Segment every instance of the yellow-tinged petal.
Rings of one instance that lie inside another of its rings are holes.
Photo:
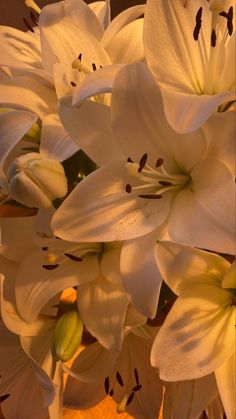
[[[230,267],[228,271],[226,273],[223,279],[222,283],[222,287],[228,289],[236,289],[236,261],[234,261],[234,262]]]

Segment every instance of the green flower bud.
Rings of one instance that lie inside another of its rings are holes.
[[[61,317],[58,321],[53,334],[52,348],[51,349],[52,355],[55,361],[59,361],[66,362],[70,360],[76,352],[80,345],[82,337],[83,329],[83,324],[79,316],[78,312],[74,310],[70,310]]]

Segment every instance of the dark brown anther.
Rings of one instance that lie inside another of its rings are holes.
[[[196,20],[196,22],[193,32],[193,37],[196,42],[198,39],[201,28],[202,22],[202,7],[200,7],[196,15],[195,22]]]
[[[141,390],[142,386],[140,383],[139,385],[137,385],[134,387],[133,387],[132,391],[135,392],[137,392]]]
[[[80,257],[69,253],[68,253],[63,254],[71,260],[76,262],[80,262],[84,260]]]
[[[229,35],[231,36],[233,32],[233,8],[232,5],[229,9],[228,13],[224,11],[220,12],[219,15],[226,18],[227,20],[227,27]]]
[[[112,389],[111,388],[109,395],[112,397],[114,394],[114,390]]]
[[[26,27],[33,33],[35,33],[34,29],[32,27],[28,21],[23,17],[23,21]]]
[[[142,171],[146,164],[148,156],[146,152],[141,158],[139,162],[139,167],[138,172],[140,173]]]
[[[122,378],[118,370],[116,373],[116,379],[118,383],[119,383],[121,387],[124,387],[123,379]]]
[[[6,400],[10,395],[11,394],[7,394],[0,396],[0,404]]]
[[[132,186],[129,184],[127,184],[125,188],[125,189],[127,193],[131,193],[132,191]]]
[[[100,70],[102,68],[104,67],[101,65],[99,65]]]
[[[136,393],[132,392],[128,398],[126,405],[128,406],[132,401],[134,397],[134,394]]]
[[[139,377],[137,368],[135,368],[134,371],[135,380],[138,387],[139,383]]]
[[[156,168],[160,167],[160,165],[161,167],[164,161],[162,158],[159,158],[156,162]]]
[[[110,386],[109,379],[108,375],[105,379],[104,384],[105,391],[107,395],[109,394]]]
[[[141,198],[148,199],[161,199],[162,197],[162,195],[148,194],[147,195],[145,194],[141,195],[137,195]]]
[[[71,81],[71,85],[72,87],[76,87],[78,85],[73,81]]]
[[[42,247],[43,252],[44,251],[47,251],[48,249],[48,247]]]
[[[97,69],[96,64],[94,63],[92,63],[92,67],[93,71],[96,71]]]
[[[47,270],[52,270],[56,269],[59,265],[60,264],[56,264],[52,265],[42,265],[43,268]]]
[[[133,163],[133,160],[129,157],[128,156],[127,162],[129,163]]]
[[[78,57],[78,60],[81,61],[82,59],[82,53],[80,53]]]
[[[166,187],[174,185],[173,184],[173,183],[169,181],[159,181],[158,183],[163,186],[167,186]]]
[[[33,23],[37,26],[38,26],[38,16],[37,19],[33,12],[32,10],[30,13],[30,16]]]
[[[213,47],[213,49],[216,45],[216,39],[217,41],[216,32],[214,28],[211,33],[211,47]]]

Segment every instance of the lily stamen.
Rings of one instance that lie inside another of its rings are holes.
[[[129,183],[125,185],[125,191],[128,193],[136,192],[138,197],[148,199],[160,199],[163,197],[163,193],[176,189],[182,188],[184,186],[189,182],[189,175],[177,173],[178,174],[169,174],[165,169],[163,165],[163,159],[159,159],[160,163],[157,168],[153,168],[146,164],[147,160],[147,152],[140,158],[139,164],[135,163],[128,162],[127,165],[128,170],[131,176],[132,176],[143,183],[141,185],[133,186]],[[148,189],[150,193],[141,193]]]
[[[41,13],[41,9],[36,3],[34,0],[25,0],[25,5],[30,8],[37,12],[39,14]]]
[[[201,6],[198,10],[195,19],[196,23],[193,32],[193,39],[198,42],[200,52],[203,65],[204,75],[204,87],[200,85],[196,79],[196,90],[200,92],[200,94],[206,94],[211,95],[217,93],[216,83],[220,75],[219,73],[220,69],[218,63],[226,43],[229,36],[232,36],[233,32],[233,7],[231,6],[227,12],[223,10],[224,2],[220,0],[216,0],[211,3],[209,9],[211,13],[210,47],[209,52],[207,51],[204,38],[202,34],[202,18],[203,10]],[[226,25],[224,33],[220,31],[220,24],[222,18],[226,19]]]
[[[56,269],[60,265],[65,262],[69,260],[73,262],[83,262],[83,257],[89,254],[99,254],[103,252],[104,248],[102,243],[93,243],[85,244],[84,244],[71,246],[71,247],[66,249],[66,252],[60,249],[52,249],[46,254],[45,259],[47,263],[42,265],[43,269],[50,270]],[[42,251],[48,251],[48,247],[42,247]]]

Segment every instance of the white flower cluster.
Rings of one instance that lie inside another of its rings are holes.
[[[0,183],[1,191],[0,224],[1,234],[0,257],[1,301],[0,343],[0,404],[6,419],[59,419],[63,417],[63,406],[80,410],[94,406],[107,396],[115,399],[117,413],[125,412],[137,419],[157,419],[161,413],[164,419],[236,419],[236,346],[235,329],[236,307],[235,218],[235,135],[236,131],[235,4],[230,0],[148,0],[146,5],[132,6],[111,20],[109,0],[97,1],[88,5],[82,0],[63,0],[40,9],[33,0],[27,0],[30,18],[24,19],[27,32],[4,26],[0,26]]]

